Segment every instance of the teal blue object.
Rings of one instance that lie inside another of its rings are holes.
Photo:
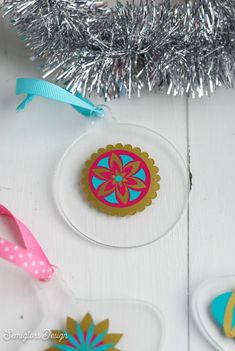
[[[79,348],[77,347],[76,349],[73,347],[65,345],[54,345],[54,348],[55,346],[58,350],[67,351],[71,351],[78,350],[82,351],[82,350],[79,346]]]
[[[16,94],[26,94],[27,96],[21,104],[17,107],[17,111],[23,110],[27,105],[31,101],[37,96],[43,97],[68,104],[70,105],[84,116],[87,117],[104,117],[104,111],[102,107],[94,105],[91,101],[85,98],[81,94],[77,93],[78,94],[74,95],[69,91],[49,82],[32,78],[18,78],[16,81]]]
[[[97,190],[99,186],[105,182],[104,180],[100,180],[100,179],[94,176],[92,178],[92,183],[95,189]]]
[[[133,158],[128,155],[120,155],[120,157],[122,161],[123,167],[128,163],[134,160],[133,159]]]
[[[86,346],[85,338],[82,330],[80,324],[76,323],[77,334],[78,338],[79,341],[81,346]]]
[[[94,324],[92,323],[89,328],[86,339],[87,344],[91,344],[90,343],[93,337],[94,333]]]
[[[141,194],[141,192],[135,190],[129,189],[130,197],[130,201],[133,201],[137,199]]]
[[[225,293],[217,297],[212,301],[211,308],[211,312],[214,319],[216,321],[219,326],[223,328],[224,324],[224,317],[226,309],[228,302],[232,295],[232,292],[227,292],[229,293]],[[235,325],[235,310],[234,310],[232,326],[234,327]]]
[[[69,342],[77,348],[77,349],[81,347],[81,343],[80,345],[78,342],[75,338],[75,337],[67,333],[66,332],[66,336]]]
[[[143,169],[144,168],[140,168],[140,169],[134,176],[135,178],[139,178],[141,180],[145,181],[146,179],[146,175]]]
[[[112,193],[104,198],[106,201],[112,204],[118,204],[118,200],[117,200],[115,192],[112,192]]]
[[[109,168],[109,158],[107,157],[102,158],[98,163],[97,166],[108,168]]]
[[[123,179],[124,178],[120,175],[117,175],[115,178],[116,182],[121,182]]]

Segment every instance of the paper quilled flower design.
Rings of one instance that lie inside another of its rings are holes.
[[[235,338],[235,291],[231,292],[228,292],[221,295],[215,298],[212,303],[211,308],[212,315],[215,321],[218,325],[223,331],[225,336],[228,338]]]
[[[56,330],[52,331],[52,338],[56,343],[46,351],[56,351],[60,350],[67,351],[76,351],[74,350],[83,351],[119,351],[115,347],[122,337],[122,334],[108,334],[109,324],[109,319],[105,320],[96,325],[94,324],[92,316],[88,312],[83,319],[81,323],[78,323],[68,316],[67,321],[67,331],[62,331]]]
[[[142,152],[140,148],[129,145],[115,144],[117,145],[109,145],[104,148],[100,148],[97,152],[91,155],[90,159],[86,161],[82,174],[81,185],[88,201],[97,209],[110,215],[119,216],[133,215],[137,212],[144,210],[146,206],[151,205],[153,199],[157,197],[157,192],[160,188],[160,178],[158,168],[146,152]]]

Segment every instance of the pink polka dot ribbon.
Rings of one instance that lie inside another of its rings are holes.
[[[17,245],[5,239],[0,237],[0,257],[14,264],[28,272],[32,274],[36,278],[41,281],[46,281],[51,279],[54,272],[54,268],[46,256],[39,244],[30,230],[19,220],[5,207],[2,205],[0,205],[0,215],[8,217],[12,219],[18,231],[22,240],[24,246]]]

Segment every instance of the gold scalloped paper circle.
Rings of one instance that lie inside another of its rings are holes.
[[[149,157],[148,153],[144,152],[138,147],[133,147],[129,144],[125,145],[119,143],[115,145],[108,145],[104,148],[100,148],[97,152],[92,154],[89,160],[86,161],[82,171],[81,186],[86,198],[94,208],[109,215],[116,216],[122,216],[133,215],[144,210],[146,206],[151,205],[153,199],[157,197],[157,192],[160,188],[159,180],[160,182],[159,169],[155,164],[154,160]]]

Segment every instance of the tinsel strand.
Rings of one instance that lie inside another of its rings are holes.
[[[165,0],[159,3],[155,1],[128,2],[124,4],[117,2],[115,6],[108,8],[105,4],[98,0],[5,0],[4,12],[33,53],[33,57],[44,60],[43,72],[45,77],[51,76],[55,81],[69,89],[74,93],[79,92],[86,96],[95,91],[107,100],[125,95],[140,94],[145,87],[150,91],[165,90],[168,94],[179,95],[188,94],[194,97],[199,96],[209,95],[220,86],[233,87],[235,60],[235,0],[198,0],[172,4],[170,0]]]

